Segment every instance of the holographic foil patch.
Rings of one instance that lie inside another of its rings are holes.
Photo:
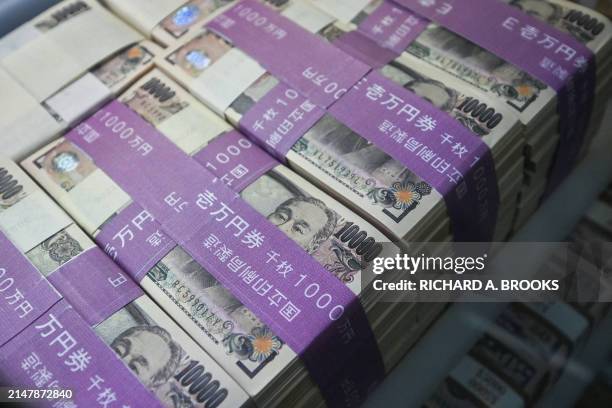
[[[205,69],[211,64],[211,60],[206,53],[200,50],[193,50],[188,53],[185,58],[189,63],[192,67],[199,71],[201,71]]]
[[[54,157],[52,161],[54,170],[55,170],[59,173],[64,173],[69,172],[74,170],[78,167],[79,163],[79,159],[77,155],[71,152],[63,152]]]
[[[182,6],[179,10],[177,10],[173,18],[173,22],[178,26],[187,26],[193,23],[198,18],[200,14],[200,10],[197,6],[193,5]]]

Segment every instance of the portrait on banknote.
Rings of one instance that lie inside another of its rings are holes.
[[[190,363],[190,358],[172,336],[168,330],[156,324],[154,317],[149,315],[136,303],[132,302],[98,325],[95,330],[117,355],[132,371],[146,387],[150,390],[168,407],[176,408],[193,407],[197,406],[195,398],[173,378]]]

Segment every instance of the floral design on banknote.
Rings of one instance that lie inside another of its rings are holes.
[[[157,323],[154,318],[134,302],[132,302],[98,325],[95,330],[148,389],[152,391],[166,407],[177,408],[218,406],[227,396],[228,391],[220,386],[219,382],[213,379],[202,364],[189,356],[174,339],[171,332]],[[184,381],[190,371],[199,381]],[[194,382],[202,383],[203,387],[189,387]]]
[[[226,353],[238,359],[241,368],[249,375],[253,375],[274,358],[282,349],[284,343],[260,320],[185,251],[177,246],[149,271],[148,276],[211,340],[223,347]],[[359,225],[345,220],[322,201],[305,193],[302,189],[275,170],[271,170],[241,192],[242,198],[299,245],[335,276],[346,284],[353,282],[370,261],[380,253],[382,246]],[[214,254],[227,262],[229,268],[237,273],[240,278],[258,287],[257,282],[265,283],[257,271],[253,270],[236,256],[212,242],[203,242],[214,250]],[[279,274],[290,273],[295,266],[280,260],[280,253],[271,252],[269,262]]]
[[[209,273],[180,247],[176,247],[153,268],[148,275],[163,292],[173,300],[175,304],[189,316],[194,323],[215,342],[223,345],[227,353],[239,359],[263,364],[279,352],[283,344],[281,340],[274,336],[263,323]],[[257,279],[258,274],[254,271],[243,270],[240,275],[245,279]],[[234,267],[239,267],[235,260]]]
[[[538,97],[541,91],[548,88],[545,84],[491,53],[452,32],[434,24],[430,24],[424,32],[408,47],[407,52],[430,64],[435,66],[477,87],[482,90],[504,98],[511,107],[520,112],[528,108]]]
[[[9,208],[18,202],[26,196],[23,185],[4,167],[0,167],[0,212]]]
[[[376,187],[369,191],[367,195],[374,203],[378,203],[384,206],[391,207],[397,210],[410,212],[415,209],[421,199],[426,195],[431,193],[431,188],[427,183],[423,182],[415,183],[411,181],[406,181],[402,182],[398,181],[393,183],[389,188],[382,188]]]
[[[382,208],[386,215],[398,222],[417,206],[422,198],[431,193],[431,187],[399,162],[329,115],[325,115],[293,146],[292,150],[359,196]]]
[[[137,67],[146,65],[152,60],[153,56],[146,48],[141,45],[135,45],[129,47],[91,71],[98,79],[108,87],[112,87],[124,79],[127,75],[136,70]]]
[[[72,225],[66,229],[59,232],[44,241],[31,250],[26,255],[28,258],[44,276],[47,276],[60,267],[82,253],[84,249],[80,241],[86,242],[87,238],[76,226]]]
[[[234,354],[247,358],[252,361],[261,363],[266,361],[272,355],[278,352],[284,343],[266,326],[259,326],[252,329],[250,334],[234,333],[227,336],[222,340],[229,354]]]

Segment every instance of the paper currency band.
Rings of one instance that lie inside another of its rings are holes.
[[[589,123],[596,86],[596,57],[586,46],[567,34],[515,8],[496,0],[461,0],[431,1],[393,0],[398,4],[405,7],[420,16],[430,20],[467,39],[512,64],[548,85],[557,92],[560,139],[550,173],[547,189],[548,194],[567,176],[575,163],[582,146],[586,130]],[[521,28],[529,27],[538,33],[538,40],[529,40],[521,35]]]
[[[84,122],[100,136],[89,138],[73,130],[65,137],[90,156],[95,163],[140,205],[154,216],[169,237],[176,242],[264,322],[301,357],[313,379],[319,386],[323,395],[331,406],[345,406],[349,401],[362,400],[384,374],[382,359],[364,311],[356,295],[339,281],[289,238],[243,201],[240,197],[131,110],[119,102],[113,101]],[[270,302],[266,296],[261,296],[228,267],[227,263],[213,253],[219,244],[230,250],[261,275],[274,291],[278,291],[284,299],[282,304]],[[287,262],[300,266],[302,273],[286,278],[270,269],[265,271],[267,255],[271,250],[282,255]],[[206,246],[213,239],[218,245]],[[353,357],[359,354],[359,361]],[[137,140],[137,144],[127,142]]]
[[[72,308],[67,300],[61,299],[39,315],[15,337],[0,347],[0,377],[13,386],[28,389],[46,389],[71,390],[71,396],[57,399],[71,401],[78,406],[89,407],[104,403],[136,407],[162,407],[161,403],[143,386],[132,372],[98,336],[76,311]]]
[[[285,17],[255,0],[243,0],[238,3],[205,25],[206,29],[226,39],[232,44],[249,55],[268,71],[319,107],[326,108],[332,105],[336,100],[369,72],[370,67],[312,34]],[[305,71],[319,77],[319,81],[313,81],[312,77],[304,76]]]
[[[142,290],[127,277],[111,259],[98,247],[89,248],[62,265],[45,278],[6,236],[3,232],[0,232],[0,249],[6,260],[0,271],[0,292],[6,292],[6,296],[13,293],[13,298],[2,308],[7,308],[8,320],[0,322],[0,325],[11,324],[3,333],[10,333],[29,323],[62,297],[68,300],[78,313],[92,326],[98,324],[135,299],[143,294]],[[18,317],[17,322],[13,317]]]
[[[142,291],[99,247],[92,247],[51,273],[47,278],[62,295],[91,326],[97,325],[134,300],[143,295]]]
[[[0,347],[23,330],[61,299],[61,295],[53,287],[0,230],[0,252],[2,256],[0,263],[0,292],[5,301],[0,303],[0,312],[3,316],[0,320]]]
[[[374,68],[383,67],[401,55],[408,47],[425,29],[429,23],[426,19],[422,18],[390,1],[384,1],[362,21],[359,24],[356,30],[344,33],[332,41],[335,46],[358,58]]]
[[[233,130],[218,137],[209,143],[206,147],[195,154],[193,158],[208,170],[223,181],[235,191],[240,192],[270,170],[280,164],[280,163],[257,146],[238,131]],[[240,171],[239,177],[228,180],[227,175]]]
[[[329,114],[372,143],[423,179],[444,197],[451,222],[454,236],[456,241],[491,241],[495,228],[499,203],[499,194],[494,161],[490,150],[484,142],[459,122],[433,105],[394,83],[374,70],[328,110]],[[414,144],[400,143],[392,137],[389,128],[398,129],[412,140]]]
[[[0,291],[4,299],[0,306],[3,317],[0,321],[0,376],[7,379],[7,384],[29,388],[54,388],[72,391],[71,401],[86,406],[93,404],[104,390],[110,388],[108,397],[128,404],[144,403],[155,408],[160,404],[103,341],[90,329],[142,294],[140,288],[121,274],[116,265],[97,247],[88,250],[62,266],[45,278],[29,261],[4,233],[0,232],[0,251],[2,258],[0,269]]]
[[[132,202],[103,226],[95,238],[96,242],[137,282],[141,281],[155,264],[163,259],[178,243],[165,233],[163,226],[156,221],[153,215],[136,202]],[[231,131],[216,138],[192,157],[206,169],[228,185],[235,191],[240,192],[264,174],[280,164],[237,131]],[[240,173],[240,179],[227,180],[227,176],[237,169]],[[155,237],[155,245],[151,245],[150,237]],[[239,149],[248,149],[248,153]]]
[[[281,82],[271,90],[242,117],[240,124],[246,133],[278,157],[284,156],[312,126],[328,114],[382,150],[424,180],[444,197],[453,227],[454,236],[457,241],[490,241],[494,232],[499,204],[499,194],[494,163],[490,150],[482,140],[449,115],[407,90],[399,86],[376,72],[371,72],[326,111],[309,103],[307,99]],[[300,120],[277,141],[272,139],[271,132],[267,130],[282,127],[284,121],[298,110],[302,116]],[[277,115],[269,121],[265,119],[271,108]],[[401,131],[401,138],[391,137]],[[265,127],[258,126],[262,121],[266,123]]]
[[[240,125],[244,132],[281,159],[316,122],[329,114],[375,145],[423,179],[443,196],[446,201],[456,241],[490,241],[493,237],[499,204],[499,195],[494,164],[490,150],[483,141],[445,113],[413,94],[379,75],[352,58],[264,6],[254,1],[244,0],[210,22],[206,27],[229,41],[255,59],[281,82],[269,92],[242,117]],[[408,149],[383,130],[398,129],[414,140],[415,150]],[[398,8],[387,5],[379,12],[374,13],[372,24],[383,14]],[[425,26],[425,20],[421,18],[416,24],[414,36]],[[269,41],[261,41],[260,36],[267,33]],[[299,121],[290,118],[299,111]],[[273,132],[269,129],[283,129]]]

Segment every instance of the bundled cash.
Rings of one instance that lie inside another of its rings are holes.
[[[172,46],[200,30],[201,26],[226,10],[237,2],[236,0],[182,0],[160,1],[133,0],[129,1],[105,0],[102,2],[111,10],[146,36],[150,37],[164,46]],[[331,2],[306,0],[259,0],[276,11],[286,16],[310,31],[315,32],[334,21],[347,22],[352,19],[368,4],[369,0]]]
[[[544,303],[512,304],[496,321],[494,327],[487,329],[485,334],[453,370],[424,406],[431,407],[447,406],[461,400],[468,406],[480,406],[494,400],[505,401],[512,406],[531,406],[536,404],[559,379],[570,356],[584,344],[597,326],[609,313],[611,304],[604,301],[612,289],[612,278],[609,274],[610,254],[605,251],[592,250],[592,244],[608,242],[612,239],[612,203],[609,188],[589,210],[567,239],[574,244],[568,248],[576,259],[576,269],[566,280],[568,291],[573,291],[582,295],[569,295],[570,299],[582,298],[593,300],[588,302],[556,303]],[[557,253],[543,267],[558,271],[559,277],[566,267]],[[591,397],[587,394],[584,401]]]
[[[160,50],[159,46],[149,41],[143,41],[140,35],[100,6],[96,1],[64,1],[0,39],[0,82],[3,90],[0,101],[3,114],[0,120],[0,132],[4,155],[17,160],[22,158],[53,138],[122,90],[152,67],[153,58]]]
[[[443,198],[403,165],[330,116],[325,116],[306,131],[286,156],[289,165],[308,179],[349,205],[396,240],[407,242],[443,241],[450,238],[450,223]],[[455,118],[482,139],[492,151],[500,196],[495,240],[504,240],[512,228],[516,208],[517,198],[522,182],[522,161],[524,138],[519,121],[510,109],[444,72],[433,70],[426,64],[415,61],[409,67],[396,62],[383,67],[380,72],[401,86],[419,95]],[[235,126],[249,132],[241,120],[256,104],[279,86],[279,79],[263,69],[255,60],[210,31],[195,34],[181,45],[167,50],[165,57],[159,59],[158,65],[188,88],[192,93]],[[473,105],[479,106],[480,111],[487,114],[482,120],[470,113]],[[207,60],[201,65],[196,60],[197,55],[206,55]],[[401,200],[393,199],[403,194],[406,198]]]
[[[145,76],[118,99],[154,126],[176,145],[202,163],[203,169],[218,166],[226,159],[218,154],[206,154],[211,145],[221,143],[226,158],[233,155],[234,164],[229,169],[242,169],[242,174],[233,171],[216,174],[220,180],[239,190],[243,199],[309,253],[330,272],[360,296],[383,355],[385,366],[391,367],[440,311],[442,305],[422,304],[376,304],[377,293],[361,278],[361,272],[369,263],[342,237],[348,228],[355,230],[383,254],[392,256],[398,249],[384,242],[388,240],[371,225],[282,165],[277,163],[245,138],[231,131],[228,125],[159,71],[154,70]],[[210,353],[259,404],[312,406],[321,403],[321,396],[313,386],[294,352],[247,308],[222,286],[179,245],[175,245],[149,271],[139,284]],[[39,183],[91,234],[99,239],[105,229],[134,204],[128,195],[76,146],[67,140],[60,139],[26,159],[22,164]],[[262,174],[250,174],[262,169],[238,166],[245,158],[261,157],[270,169]],[[256,344],[264,339],[271,341],[264,349],[251,349],[242,343]],[[278,264],[277,268],[291,272],[294,266]],[[252,177],[248,186],[240,185],[245,175]],[[405,337],[403,342],[393,341],[400,332]],[[119,240],[110,243],[119,246]]]
[[[445,308],[439,303],[382,303],[368,273],[373,259],[418,249],[416,242],[447,242],[490,224],[485,240],[505,241],[536,209],[549,183],[560,140],[558,98],[552,87],[460,36],[405,9],[403,0],[190,0],[66,0],[0,40],[0,109],[0,145],[75,220],[76,224],[11,162],[0,159],[0,235],[38,270],[48,303],[34,320],[23,320],[0,335],[0,360],[7,361],[9,352],[35,364],[28,347],[41,347],[37,328],[53,311],[115,354],[118,383],[137,381],[149,397],[167,407],[268,406],[312,407],[330,403],[325,377],[342,377],[343,404],[350,406],[364,396],[342,371],[351,366],[343,353],[327,374],[312,368],[312,355],[290,346],[295,326],[284,328],[301,310],[268,281],[301,275],[295,287],[312,276],[333,277],[322,290],[351,295],[378,352],[359,355],[364,371],[387,373]],[[571,351],[608,312],[604,303],[515,304],[508,308],[444,382],[426,406],[514,404],[534,404],[558,378]],[[564,0],[500,0],[574,37],[593,52],[597,65],[593,110],[582,153],[598,128],[611,87],[612,22],[595,11]],[[576,242],[609,237],[609,204],[601,201],[571,237]],[[354,349],[354,328],[334,326],[345,350]],[[223,198],[242,209],[220,232],[215,214],[233,212]],[[324,350],[326,330],[302,330],[303,337],[318,334],[307,350]],[[582,270],[591,277],[599,274],[597,259],[587,257]],[[516,33],[528,42],[538,38],[537,28],[524,28]],[[273,319],[263,303],[251,302],[250,295],[280,309]],[[24,367],[17,377],[31,386],[33,371]],[[317,296],[317,309],[326,309],[333,295]],[[243,244],[236,250],[217,236]],[[270,249],[260,230],[275,238]],[[390,283],[399,278],[387,273],[380,278]],[[3,380],[16,368],[6,365]],[[145,156],[159,158],[153,167]],[[546,266],[560,269],[559,259]],[[300,259],[307,267],[285,259]]]
[[[154,395],[164,407],[203,406],[237,407],[248,404],[248,396],[210,357],[125,275],[61,209],[12,162],[2,158],[0,162],[0,177],[3,194],[0,199],[0,236],[3,240],[2,245],[3,260],[20,255],[38,271],[40,277],[36,285],[23,287],[25,278],[16,277],[14,285],[23,291],[21,304],[31,301],[32,307],[16,307],[17,301],[8,302],[8,306],[23,321],[38,313],[47,311],[39,302],[44,296],[45,283],[47,279],[82,317],[98,336],[97,349],[105,343],[124,364],[117,365],[126,371],[131,370],[140,383]],[[12,332],[16,337],[11,344],[23,344],[25,348],[30,347],[27,336]],[[0,370],[5,379],[21,378],[21,374]],[[35,385],[42,388],[48,383],[32,372]],[[0,359],[13,357],[1,346]],[[33,348],[32,355],[43,354],[43,350]],[[76,348],[70,341],[66,341],[65,348]],[[80,396],[86,393],[86,389],[75,389]],[[3,265],[12,273],[8,265]]]
[[[514,230],[519,229],[538,206],[548,180],[548,175],[559,141],[559,124],[556,112],[557,100],[555,92],[545,84],[481,47],[434,23],[430,23],[393,62],[411,70],[415,65],[424,67],[430,76],[435,78],[439,72],[445,72],[472,88],[473,93],[487,96],[497,105],[506,107],[516,115],[522,124],[526,142],[524,153],[525,158],[524,181],[520,194]],[[597,64],[597,84],[593,106],[591,124],[585,136],[584,148],[597,131],[611,91],[611,80],[610,59],[612,43],[612,23],[604,16],[586,7],[562,0],[533,1],[529,0],[503,0],[506,2],[572,36],[585,45],[594,53]],[[351,25],[336,24],[326,28],[322,34],[332,38],[354,30],[387,3],[382,1],[374,1],[354,18]],[[522,35],[526,40],[538,38],[537,30],[523,30]],[[407,13],[394,18],[407,18],[409,27],[415,24],[414,15]],[[392,34],[387,33],[388,40],[392,38]],[[394,17],[390,11],[388,19]]]
[[[188,33],[192,27],[202,24],[222,11],[226,5],[232,3],[234,0],[205,0],[187,1],[183,0],[161,1],[126,1],[106,0],[102,2],[112,11],[145,35],[154,39],[165,46],[173,43]]]

